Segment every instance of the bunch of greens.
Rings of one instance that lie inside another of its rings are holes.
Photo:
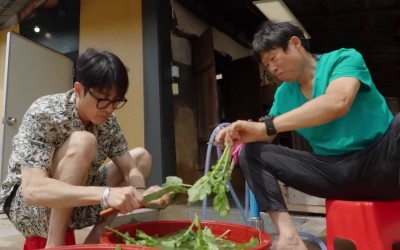
[[[125,244],[132,244],[142,246],[153,247],[165,250],[179,249],[208,250],[235,250],[252,248],[259,245],[258,239],[254,237],[245,243],[236,243],[225,238],[230,231],[228,230],[223,234],[216,237],[208,227],[202,228],[200,221],[196,214],[194,220],[187,230],[180,230],[175,233],[161,237],[155,236],[150,236],[140,230],[136,230],[136,234],[135,238],[131,238],[128,233],[122,233],[114,229],[107,227],[107,229],[122,237]]]
[[[224,150],[222,155],[215,165],[213,165],[211,170],[205,175],[195,182],[192,187],[188,189],[188,199],[189,203],[193,203],[202,200],[212,193],[215,194],[213,201],[213,207],[221,216],[225,216],[229,214],[230,210],[227,194],[229,187],[226,182],[231,179],[232,165],[231,147],[229,144]]]

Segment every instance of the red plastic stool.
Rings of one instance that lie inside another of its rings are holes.
[[[48,239],[39,236],[36,236],[32,237],[26,238],[23,250],[31,250],[42,249],[46,246],[47,240]],[[65,240],[65,244],[68,245],[76,245],[74,232],[73,230],[71,231],[67,231]]]
[[[328,250],[334,250],[334,238],[340,238],[352,241],[355,245],[357,249],[363,250],[367,249],[380,250],[391,250],[394,243],[400,241],[400,201],[353,201],[331,200],[326,200],[326,224],[327,236],[326,241]]]

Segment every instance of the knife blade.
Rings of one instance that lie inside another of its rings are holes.
[[[173,190],[177,187],[172,186],[168,186],[163,188],[162,188],[155,192],[144,195],[143,198],[142,205],[145,205],[152,201],[160,198],[164,195],[170,192],[175,191]]]
[[[143,198],[141,205],[144,206],[150,202],[157,199],[161,198],[164,195],[175,190],[176,187],[172,186],[169,186],[162,188],[155,192],[144,195]],[[101,217],[106,217],[112,214],[119,212],[117,209],[113,208],[108,208],[106,209],[101,211],[100,214]]]

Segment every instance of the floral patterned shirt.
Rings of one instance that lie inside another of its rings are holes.
[[[52,163],[52,157],[54,153],[69,137],[74,131],[86,131],[85,127],[79,118],[76,107],[74,89],[64,93],[44,96],[36,100],[26,112],[18,132],[13,138],[12,147],[12,151],[9,162],[8,170],[8,174],[2,184],[0,192],[0,202],[1,206],[16,184],[20,185],[21,181],[21,165],[48,170]],[[113,113],[102,125],[92,125],[89,130],[97,139],[98,146],[97,157],[92,163],[88,176],[95,175],[98,169],[107,158],[114,159],[124,154],[128,150],[128,146],[119,124]]]

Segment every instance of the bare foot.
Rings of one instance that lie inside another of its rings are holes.
[[[272,245],[271,250],[306,250],[308,249],[301,238],[297,235],[295,237],[289,238],[284,236],[280,236],[275,240],[274,241]]]

